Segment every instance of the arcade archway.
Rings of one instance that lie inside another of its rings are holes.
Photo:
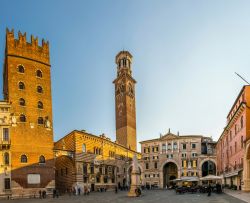
[[[216,166],[214,162],[209,160],[204,162],[203,161],[202,168],[202,177],[209,175],[216,175]]]
[[[169,162],[165,164],[163,168],[163,187],[165,188],[167,184],[168,186],[173,184],[172,180],[176,179],[178,176],[178,168],[176,164],[172,162]]]

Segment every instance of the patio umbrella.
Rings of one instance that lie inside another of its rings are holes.
[[[222,177],[213,175],[208,175],[199,179],[202,180],[207,181],[214,180],[222,180]]]
[[[183,180],[179,178],[177,179],[171,180],[174,182],[179,182]]]

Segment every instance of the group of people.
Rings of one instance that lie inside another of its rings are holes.
[[[43,190],[39,190],[39,198],[41,199],[45,199],[46,197],[46,191],[45,190],[41,191]]]
[[[216,187],[213,187],[209,184],[207,188],[208,196],[211,196],[211,192],[212,192],[214,188],[216,188],[216,192],[219,193],[223,192],[222,191],[222,186],[221,185],[217,183],[215,186]]]
[[[86,186],[85,185],[82,192],[82,189],[79,187],[71,187],[73,188],[66,191],[71,197],[72,193],[74,195],[81,195],[83,191],[84,196],[85,195],[89,195],[90,191],[90,188]]]

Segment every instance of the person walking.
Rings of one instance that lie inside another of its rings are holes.
[[[212,190],[210,183],[208,186],[208,196],[211,196],[211,188]]]

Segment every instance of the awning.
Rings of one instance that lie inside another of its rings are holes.
[[[225,175],[223,176],[227,178],[229,177],[236,176],[238,175],[238,171],[234,171],[236,172],[229,173]]]

